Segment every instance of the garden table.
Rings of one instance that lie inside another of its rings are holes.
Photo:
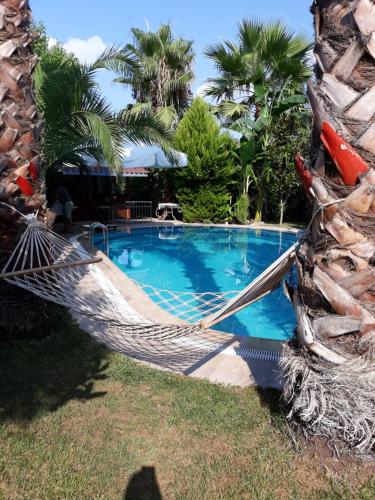
[[[177,220],[174,214],[175,209],[176,210],[181,213],[181,210],[180,205],[173,203],[159,203],[157,208],[156,211],[156,216],[158,219],[165,220],[168,216],[172,216],[173,220]]]

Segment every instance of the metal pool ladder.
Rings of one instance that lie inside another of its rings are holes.
[[[90,252],[94,254],[94,241],[95,231],[97,230],[101,230],[102,232],[103,238],[104,252],[108,257],[109,255],[109,241],[108,230],[107,226],[99,222],[92,223],[89,229],[89,236]]]

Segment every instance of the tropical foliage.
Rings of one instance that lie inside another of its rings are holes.
[[[239,177],[237,183],[239,190],[239,198],[234,207],[235,220],[244,224],[249,218],[249,208],[252,213],[259,213],[260,208],[265,219],[269,221],[275,221],[280,217],[281,223],[284,213],[289,216],[289,220],[299,221],[304,219],[306,212],[306,198],[295,170],[294,161],[296,150],[308,154],[308,146],[310,138],[310,130],[311,116],[309,111],[303,108],[284,113],[277,117],[267,139],[267,148],[261,140],[258,133],[254,132],[253,122],[246,119],[239,119],[232,126],[243,134],[238,150],[239,162]]]
[[[160,121],[146,110],[135,115],[126,111],[116,114],[112,111],[110,104],[101,94],[95,81],[96,68],[80,64],[78,60],[58,49],[52,49],[42,59],[36,71],[36,86],[39,109],[45,114],[45,130],[43,147],[44,163],[50,167],[66,162],[80,167],[83,163],[86,156],[103,161],[115,169],[119,166],[124,140],[149,143],[165,141],[168,136],[166,129]]]
[[[240,25],[237,44],[227,41],[213,45],[207,49],[206,55],[213,60],[219,73],[219,77],[210,79],[206,93],[218,101],[216,111],[225,123],[229,124],[244,135],[240,151],[242,171],[242,188],[241,196],[243,200],[249,187],[249,178],[257,186],[257,202],[254,220],[261,220],[265,193],[266,158],[273,132],[277,129],[279,117],[293,109],[301,110],[306,100],[303,94],[303,86],[310,73],[308,61],[311,45],[308,39],[300,34],[295,34],[280,22],[263,23],[255,20],[243,20]],[[250,165],[250,160],[254,158],[255,151],[257,160]]]
[[[192,65],[194,58],[194,53],[192,48],[193,42],[179,37],[174,38],[170,24],[162,24],[156,32],[144,31],[138,28],[131,29],[134,39],[134,44],[128,44],[121,49],[111,48],[103,54],[97,62],[95,67],[103,67],[115,72],[118,76],[114,81],[131,87],[136,104],[135,109],[151,109],[169,126],[176,124],[190,104],[192,94],[190,88],[193,78]]]
[[[223,116],[231,121],[244,116],[266,119],[265,111],[261,112],[262,105],[283,108],[289,105],[290,91],[294,94],[301,91],[301,85],[304,84],[310,73],[308,66],[309,52],[312,46],[309,40],[301,34],[295,34],[280,22],[263,23],[257,20],[244,20],[240,23],[238,35],[238,44],[226,41],[210,46],[205,53],[214,63],[220,75],[216,78],[209,79],[206,94],[220,101],[219,110]]]
[[[121,145],[121,130],[114,118],[109,105],[99,93],[94,78],[94,72],[88,67],[83,66],[73,57],[63,54],[61,58],[56,58],[51,55],[43,58],[36,71],[36,84],[38,105],[45,118],[45,129],[43,149],[45,164],[50,167],[66,162],[76,165],[84,164],[84,155],[99,159],[105,159],[113,166],[117,166]]]
[[[271,141],[267,150],[265,182],[266,199],[264,205],[264,209],[267,220],[283,222],[285,218],[290,221],[303,222],[310,212],[307,199],[299,178],[296,172],[294,160],[297,151],[307,158],[309,153],[311,116],[309,112],[301,113],[294,112],[282,115],[278,121],[277,126],[273,132]]]
[[[220,134],[220,128],[208,106],[203,100],[198,98],[193,101],[192,105],[178,125],[174,142],[175,148],[188,154],[189,162],[188,167],[175,172],[174,176],[177,198],[182,206],[185,222],[224,222],[230,218],[230,207],[231,191],[235,173],[235,154],[236,146],[234,141],[227,135]]]

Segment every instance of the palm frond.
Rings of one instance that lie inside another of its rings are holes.
[[[263,23],[258,19],[254,18],[255,19],[245,19],[240,22],[239,29],[239,34],[240,44],[241,50],[243,54],[256,52],[256,50],[263,27]]]
[[[159,28],[157,32],[157,35],[160,39],[163,45],[167,45],[167,44],[171,43],[173,37],[172,36],[172,31],[170,23],[166,23],[168,24],[162,24]]]
[[[162,50],[162,45],[161,40],[158,33],[147,32],[142,30],[138,28],[133,28],[132,31],[135,40],[135,44],[139,52],[144,56],[148,57],[152,57],[156,53],[160,54]]]
[[[205,55],[213,61],[216,67],[220,72],[225,73],[229,73],[232,75],[239,75],[245,70],[245,66],[243,58],[240,51],[239,47],[227,41],[223,43],[218,43],[210,46],[204,51]]]
[[[311,38],[306,36],[301,33],[297,33],[289,43],[288,56],[294,58],[298,57],[299,58],[308,56],[308,53],[314,48],[314,44]]]
[[[155,117],[162,123],[163,123],[167,130],[171,130],[178,118],[178,115],[174,106],[165,106],[167,107],[159,108],[157,111]]]
[[[236,102],[229,100],[223,100],[217,107],[219,114],[223,116],[225,119],[229,119],[230,122],[236,120],[241,117],[248,116],[249,114],[249,107],[247,103]]]
[[[106,163],[112,168],[119,168],[124,139],[130,139],[134,142],[155,143],[167,144],[170,132],[151,113],[151,105],[140,110],[118,114],[114,114],[109,103],[100,93],[95,81],[95,66],[80,65],[76,59],[70,58],[58,60],[53,58],[44,60],[39,69],[38,92],[38,105],[45,118],[45,129],[43,149],[44,165],[57,165],[68,161],[77,165],[79,160],[87,156]]]
[[[92,65],[92,70],[102,69],[106,69],[114,72],[124,77],[131,75],[136,71],[140,69],[139,61],[129,46],[119,47],[114,45],[107,48],[97,59]]]
[[[239,45],[226,41],[208,47],[205,52],[206,56],[214,62],[219,73],[219,77],[209,79],[206,94],[218,101],[225,99],[227,104],[222,103],[222,114],[227,116],[227,120],[232,115],[234,120],[238,113],[243,113],[243,108],[247,105],[249,114],[254,103],[261,106],[265,105],[271,107],[279,100],[284,98],[287,94],[291,95],[300,92],[301,87],[307,80],[310,74],[308,59],[311,43],[309,39],[302,34],[296,34],[280,21],[263,22],[257,19],[245,19],[240,23],[238,35]],[[264,89],[260,95],[258,89]]]
[[[142,103],[147,102],[152,103],[155,111],[160,108],[174,106],[179,115],[188,106],[190,87],[193,80],[192,66],[194,58],[193,42],[182,38],[174,38],[171,25],[167,23],[161,25],[156,32],[146,31],[136,28],[132,29],[134,42],[125,46],[120,50],[115,47],[108,49],[106,53],[100,57],[95,67],[104,67],[116,73],[115,82],[132,87],[133,95],[137,101]]]
[[[138,144],[155,145],[170,147],[170,141],[172,137],[172,131],[154,114],[153,114],[150,107],[147,110],[146,106],[142,109],[139,107],[121,111],[116,117],[116,121],[120,123],[122,127],[122,133],[124,140]]]
[[[78,134],[83,137],[91,138],[97,143],[101,150],[103,157],[111,168],[115,169],[119,167],[120,163],[122,142],[122,130],[118,123],[114,120],[113,115],[109,106],[105,99],[97,95],[91,94],[84,99],[82,109],[76,112],[72,117],[73,125],[76,129]]]
[[[179,92],[192,82],[194,78],[194,74],[190,71],[176,76],[167,81],[165,85],[164,91],[168,101],[174,94]]]
[[[208,79],[206,88],[204,94],[217,100],[218,101],[223,98],[232,99],[234,92],[236,89],[236,81],[230,76],[226,77]]]

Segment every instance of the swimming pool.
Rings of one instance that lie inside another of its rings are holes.
[[[109,238],[110,258],[127,276],[138,282],[158,289],[192,293],[240,291],[245,287],[295,242],[297,238],[293,234],[273,231],[215,227],[166,226],[128,228],[123,232],[111,232]],[[215,329],[244,336],[277,340],[285,340],[290,339],[296,322],[292,306],[280,288],[256,303],[218,324]],[[104,248],[99,238],[95,242],[99,248]]]

